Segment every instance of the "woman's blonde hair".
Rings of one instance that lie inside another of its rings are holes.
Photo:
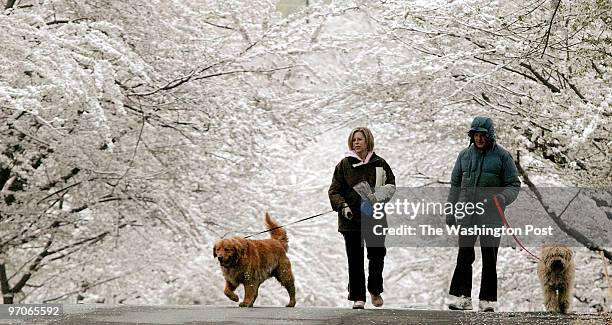
[[[353,138],[355,133],[360,132],[364,135],[367,147],[367,152],[373,151],[374,145],[374,138],[371,132],[368,128],[364,127],[358,127],[354,129],[353,129],[350,134],[348,138],[348,146],[349,150],[353,150],[352,145]]]

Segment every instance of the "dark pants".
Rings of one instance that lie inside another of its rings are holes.
[[[366,288],[364,266],[364,249],[362,244],[364,241],[359,231],[353,232],[341,232],[344,237],[348,263],[349,278],[348,291],[349,291],[348,300],[353,301],[366,301]],[[369,261],[369,272],[367,286],[368,291],[373,294],[379,294],[383,292],[383,280],[382,276],[384,265],[384,258],[386,254],[386,248],[382,245],[378,245],[374,243],[370,243],[366,240],[365,242],[367,250],[367,257]]]
[[[456,267],[453,275],[449,293],[454,296],[463,296],[470,297],[472,286],[472,265],[475,259],[475,252],[474,248],[476,240],[478,236],[459,236],[459,248]],[[497,254],[500,242],[500,237],[486,236],[480,236],[480,240],[482,259],[482,275],[479,296],[479,300],[493,301],[497,301],[497,277],[496,268]]]

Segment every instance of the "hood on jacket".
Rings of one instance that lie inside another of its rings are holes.
[[[492,145],[496,142],[496,136],[493,121],[491,118],[483,116],[478,116],[474,118],[474,119],[468,132],[468,136],[470,137],[470,144],[474,143],[473,136],[474,132],[484,132]]]
[[[372,157],[374,153],[373,151],[368,152],[367,157],[366,155],[365,160],[361,160],[361,158],[356,154],[354,150],[352,150],[345,153],[345,157],[353,157],[359,160],[359,163],[355,164],[353,164],[353,167],[356,167],[368,163]]]

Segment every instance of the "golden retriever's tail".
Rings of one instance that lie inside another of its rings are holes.
[[[285,251],[288,251],[288,239],[286,231],[282,228],[278,228],[279,226],[271,217],[268,212],[267,214],[266,212],[265,219],[265,223],[267,228],[269,229],[277,228],[271,231],[270,230],[271,238],[280,241],[283,245]]]

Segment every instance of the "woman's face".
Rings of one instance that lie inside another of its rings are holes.
[[[367,152],[367,146],[364,134],[361,132],[355,132],[353,135],[352,141],[352,145],[353,149],[357,155],[362,156],[360,155],[365,155]]]

